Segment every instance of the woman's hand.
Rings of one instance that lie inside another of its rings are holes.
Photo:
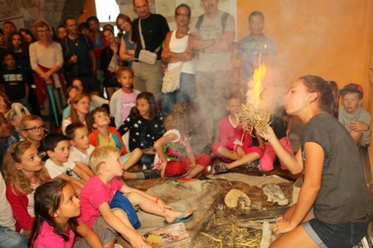
[[[280,219],[272,226],[272,230],[275,234],[279,234],[286,233],[293,230],[296,227],[292,225],[291,224],[289,220]]]
[[[272,128],[268,125],[267,126],[267,127],[265,131],[258,134],[264,139],[269,142],[271,142],[271,138],[272,140],[275,136],[276,138],[276,136]]]

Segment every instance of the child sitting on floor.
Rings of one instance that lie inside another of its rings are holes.
[[[34,222],[34,203],[33,198],[34,190],[41,184],[50,179],[47,169],[43,165],[36,146],[30,141],[26,140],[24,141],[15,143],[11,145],[5,154],[2,171],[6,185],[6,196],[11,206],[16,223],[16,232],[22,232],[27,237],[29,236]]]
[[[157,154],[154,161],[154,165],[155,169],[150,171],[144,171],[135,173],[127,172],[124,173],[124,179],[149,179],[163,177],[184,176],[184,180],[190,179],[196,176],[206,168],[210,164],[211,160],[210,154],[202,153],[196,156],[193,152],[190,142],[189,133],[192,132],[193,127],[190,107],[188,103],[180,102],[175,104],[171,113],[165,120],[164,125],[167,131],[164,135],[155,142],[154,146],[156,150]]]
[[[211,163],[211,158],[209,154],[203,153],[196,156],[193,152],[190,142],[189,135],[193,128],[192,124],[191,111],[190,107],[188,103],[181,102],[175,104],[170,115],[165,119],[164,126],[167,131],[163,136],[155,142],[154,146],[156,150],[157,154],[155,161],[155,168],[159,169],[162,177],[169,176],[177,176],[184,175],[188,178],[192,178],[196,176],[206,168]]]
[[[236,116],[241,109],[242,101],[240,97],[232,95],[228,100],[226,107],[230,114],[221,119],[219,123],[220,137],[220,142],[215,143],[213,147],[213,152],[220,157],[223,162],[216,164],[213,168],[212,174],[218,174],[226,172],[230,169],[246,164],[250,163],[262,157],[263,155],[264,143],[261,137],[257,135],[257,139],[259,143],[259,146],[252,146],[252,137],[250,132],[244,130],[242,126],[237,119]]]
[[[42,119],[39,116],[35,115],[28,115],[24,117],[23,117],[20,124],[21,132],[21,136],[23,137],[34,144],[38,150],[40,156],[42,160],[42,161],[46,161],[48,159],[43,143],[45,132],[46,129]]]
[[[88,159],[90,155],[95,148],[94,146],[90,144],[89,135],[87,126],[79,122],[75,122],[67,126],[66,131],[66,136],[70,142],[70,152],[69,161],[72,161],[76,163],[80,163],[84,164],[88,171],[85,172],[92,176],[94,175],[88,166]]]
[[[141,92],[137,97],[136,102],[136,106],[132,108],[130,114],[119,128],[118,131],[123,135],[129,131],[129,138],[128,142],[129,150],[132,151],[136,148],[141,148],[143,153],[138,164],[148,169],[152,169],[155,155],[154,142],[163,135],[165,131],[163,125],[163,115],[159,111],[153,94],[149,92]]]
[[[129,169],[137,163],[142,155],[142,151],[138,148],[133,149],[130,153],[128,153],[121,136],[114,127],[109,127],[110,121],[109,115],[106,108],[98,107],[90,113],[88,120],[90,127],[95,130],[90,134],[90,143],[95,147],[107,145],[116,147],[120,151],[122,160],[125,164],[125,170]]]
[[[188,221],[192,219],[193,215],[192,211],[175,211],[162,200],[147,193],[130,187],[117,179],[116,177],[121,176],[123,171],[123,166],[118,149],[112,146],[100,146],[93,151],[89,160],[89,164],[96,176],[91,177],[83,189],[79,197],[82,209],[81,214],[82,220],[94,230],[104,226],[109,227],[117,232],[130,243],[132,247],[150,247],[145,241],[144,237],[134,229],[129,221],[128,216],[121,208],[110,209],[109,205],[116,191],[126,193],[129,201],[133,206],[138,206],[144,211],[153,214],[161,216],[165,218],[165,224],[169,224]]]
[[[363,102],[363,90],[362,86],[357,84],[352,83],[345,86],[340,92],[342,96],[343,104],[339,109],[338,119],[346,128],[350,133],[356,144],[361,147],[365,147],[369,146],[371,138],[371,132],[370,127],[371,121],[371,117],[370,113],[361,106]]]
[[[79,94],[80,94],[80,92],[78,88],[74,86],[71,86],[67,88],[66,92],[66,96],[67,104],[68,104],[64,110],[63,111],[62,120],[63,120],[69,117],[71,113],[71,102],[74,97]],[[92,101],[90,104],[89,111],[91,111],[95,108],[92,104]]]
[[[86,166],[80,163],[69,161],[69,146],[70,146],[68,138],[64,135],[60,134],[49,134],[45,139],[45,146],[49,159],[46,161],[45,166],[48,170],[50,176],[53,178],[57,177],[62,178],[72,184],[77,194],[79,194],[85,183],[91,177],[81,167]]]
[[[35,221],[32,230],[30,244],[30,248],[54,248],[77,247],[83,248],[94,247],[101,247],[110,248],[114,247],[115,236],[107,229],[100,230],[97,234],[78,217],[81,213],[80,202],[76,195],[73,186],[69,183],[61,178],[56,178],[39,186],[35,191]],[[75,233],[80,234],[84,239],[75,240]]]

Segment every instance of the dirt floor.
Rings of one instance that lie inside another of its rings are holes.
[[[190,239],[187,244],[172,246],[168,247],[202,247],[206,248],[213,247],[259,247],[262,239],[262,233],[263,223],[251,213],[274,211],[270,213],[272,221],[283,214],[286,208],[277,206],[269,202],[260,187],[252,186],[244,182],[232,181],[221,179],[210,179],[203,175],[198,178],[201,189],[193,189],[190,193],[188,187],[198,187],[196,186],[189,186],[193,183],[178,183],[177,178],[142,180],[130,180],[125,182],[131,186],[146,191],[163,199],[167,202],[178,204],[178,200],[183,200],[180,206],[188,205],[194,211],[194,220],[184,223]],[[230,208],[226,207],[224,200],[225,195],[232,189],[237,189],[242,191],[250,197],[252,203],[250,209]],[[289,200],[292,194],[292,181],[297,178],[288,172],[282,171],[276,164],[276,168],[268,175],[279,175],[290,181],[279,185]],[[150,217],[142,221],[143,225],[139,230],[140,233],[146,233],[149,229],[156,228],[162,225],[159,219]],[[230,171],[233,172],[253,176],[263,176],[263,173],[254,168],[243,166]],[[125,247],[130,247],[128,243],[121,238],[118,238],[118,243]],[[150,223],[150,227],[145,225]]]

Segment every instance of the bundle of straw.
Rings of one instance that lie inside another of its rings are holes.
[[[243,104],[241,109],[237,116],[237,118],[242,124],[244,130],[248,131],[252,134],[253,129],[254,129],[259,133],[266,133],[267,131],[267,127],[271,122],[271,116],[269,112],[263,109],[258,108],[254,107],[254,105],[250,103],[246,103],[244,104]]]

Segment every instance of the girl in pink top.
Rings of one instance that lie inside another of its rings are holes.
[[[260,136],[256,135],[258,142],[258,146],[253,146],[253,141],[250,132],[244,130],[241,124],[236,117],[240,110],[242,102],[239,96],[232,95],[228,100],[226,108],[229,112],[228,116],[222,118],[219,123],[220,135],[221,141],[214,144],[212,151],[223,161],[213,166],[212,174],[217,174],[224,173],[233,168],[247,164],[263,157],[264,142]]]
[[[77,197],[72,185],[63,179],[56,178],[39,186],[35,191],[35,221],[31,232],[30,247],[44,248],[51,247],[55,248],[86,247],[106,247],[104,248],[114,247],[115,237],[109,230],[105,229],[96,234],[88,225],[81,221],[78,217],[81,211],[80,205],[80,201]],[[80,234],[83,238],[74,243],[75,233]]]

